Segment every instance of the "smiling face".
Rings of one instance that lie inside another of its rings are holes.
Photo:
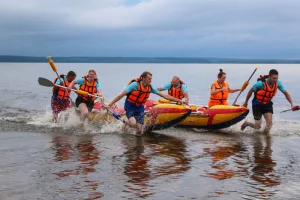
[[[95,79],[96,78],[96,74],[94,70],[90,70],[88,75],[91,80]]]
[[[278,81],[278,75],[279,74],[275,75],[274,74],[270,76],[269,79],[269,83],[273,85],[274,84]]]

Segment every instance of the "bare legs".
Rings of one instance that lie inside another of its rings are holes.
[[[266,122],[266,125],[263,132],[266,134],[268,134],[269,133],[272,126],[272,115],[274,114],[270,113],[267,113],[263,114],[263,115]],[[247,127],[249,126],[250,127],[257,130],[261,128],[262,119],[261,121],[261,119],[259,120],[255,120],[255,123],[253,123],[246,121],[242,124],[241,129],[242,131]]]

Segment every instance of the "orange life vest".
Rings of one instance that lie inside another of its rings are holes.
[[[69,99],[70,93],[69,91],[64,88],[54,86],[52,89],[53,94],[56,98],[60,99],[64,99],[65,100]],[[66,76],[64,75],[60,75],[60,76],[55,78],[53,82],[55,84],[58,79],[60,79],[64,82],[64,86],[67,87],[71,84],[70,83],[66,81]]]
[[[145,87],[142,85],[141,78],[134,78],[136,79],[132,79],[127,85],[129,85],[133,82],[138,82],[138,89],[131,92],[127,94],[127,98],[126,100],[131,103],[136,104],[134,105],[139,106],[144,105],[148,98],[149,98],[152,87],[151,89],[152,86],[149,86]]]
[[[257,101],[262,103],[265,104],[269,103],[274,96],[275,96],[277,92],[278,85],[277,81],[273,86],[274,87],[270,87],[266,80],[269,76],[267,75],[263,75],[265,76],[260,76],[258,79],[258,81],[262,81],[263,85],[264,85],[264,89],[256,91],[255,94],[255,98]]]
[[[227,82],[225,81],[221,87],[217,81],[216,81],[212,83],[211,87],[214,86],[216,90],[224,88],[227,88],[227,90],[220,92],[217,93],[213,95],[210,95],[210,100],[208,106],[210,107],[216,105],[228,105],[227,98],[228,100],[229,90],[229,86]]]
[[[171,96],[179,99],[182,100],[184,96],[184,94],[182,90],[182,84],[186,84],[184,82],[180,80],[180,85],[177,89],[175,86],[171,85],[171,87],[168,91],[168,94]]]
[[[79,90],[85,91],[91,94],[96,94],[97,92],[97,88],[96,86],[98,82],[98,79],[93,79],[95,80],[91,83],[89,82],[87,78],[89,77],[88,75],[81,77],[84,79],[84,83],[82,86],[81,84]],[[93,100],[97,99],[95,97],[85,96],[80,95],[85,101],[89,100]]]

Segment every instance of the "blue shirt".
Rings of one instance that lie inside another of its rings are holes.
[[[131,84],[125,87],[125,91],[128,93],[129,93],[135,90],[138,90],[138,82],[132,82]],[[151,86],[151,91],[149,92],[156,94],[160,93],[159,92],[154,86]]]
[[[63,79],[63,78],[60,77],[60,78],[56,80],[55,84],[59,85]],[[66,83],[69,83],[67,79],[64,79]]]
[[[77,79],[75,83],[80,84],[78,85],[83,85],[84,83],[84,78],[81,78]],[[101,90],[101,85],[99,81],[98,81],[96,85],[97,92],[99,90]]]
[[[258,81],[257,83],[256,81],[256,85],[255,83],[252,88],[254,91],[255,92],[259,91],[257,90],[262,90],[264,89],[264,85],[262,81]],[[280,80],[277,81],[278,85],[278,89],[282,92],[286,91],[285,90],[284,86],[283,85]],[[254,98],[252,101],[252,104],[257,105],[262,105],[262,103],[258,101]],[[264,79],[267,81],[268,79],[269,78]]]
[[[170,83],[165,84],[162,88],[163,92],[165,90],[167,90],[171,89],[172,85],[171,81]],[[187,93],[188,91],[188,90],[185,84],[182,84],[182,91],[183,93]],[[180,87],[180,84],[179,84],[175,87],[176,89]]]

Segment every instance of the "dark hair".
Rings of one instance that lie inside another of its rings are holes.
[[[219,69],[220,72],[218,74],[218,78],[221,78],[223,74],[227,74],[225,72],[224,73],[222,69]]]
[[[67,75],[68,76],[76,76],[76,73],[73,71],[69,71]]]
[[[271,69],[269,72],[269,76],[276,75],[278,75],[278,71],[275,69]]]
[[[140,77],[141,78],[146,78],[148,76],[146,75],[151,75],[152,77],[152,74],[150,72],[146,71],[142,73]]]

